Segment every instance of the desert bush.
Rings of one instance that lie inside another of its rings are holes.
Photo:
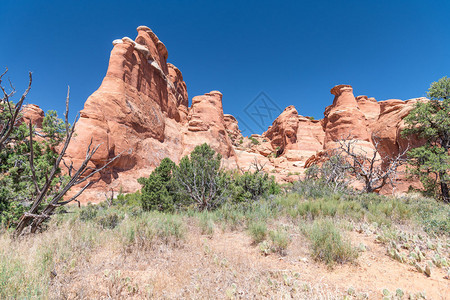
[[[281,187],[275,181],[273,176],[269,177],[267,173],[258,170],[253,172],[247,171],[242,174],[237,173],[233,174],[231,183],[229,187],[231,191],[231,198],[233,202],[239,202],[254,201],[261,197],[264,197],[270,195],[279,194],[281,191]]]
[[[330,196],[336,193],[333,189],[327,186],[322,180],[311,178],[306,178],[308,179],[298,181],[294,183],[292,187],[292,191],[308,199],[316,199],[324,197]]]
[[[230,180],[229,175],[226,174],[221,167],[221,162],[222,156],[205,143],[196,147],[190,155],[182,158],[178,166],[174,171],[174,179],[178,188],[178,193],[187,200],[190,204],[194,204],[200,211],[214,209],[221,205],[228,196],[228,187]]]
[[[116,228],[119,223],[121,222],[122,218],[123,217],[119,216],[116,212],[108,212],[96,218],[96,221],[102,228],[107,229],[112,229]]]
[[[136,248],[141,249],[149,249],[159,242],[176,245],[179,241],[183,239],[185,235],[185,229],[182,219],[179,215],[156,212],[146,212],[136,217],[128,218],[121,222],[117,229],[118,234],[123,246],[128,249]]]
[[[273,252],[277,252],[281,255],[286,255],[286,250],[290,242],[290,237],[289,232],[284,228],[280,227],[275,230],[269,232],[269,236],[271,241],[271,247]]]
[[[355,261],[358,255],[358,253],[356,249],[352,247],[351,243],[343,237],[340,231],[330,219],[321,219],[314,221],[311,225],[307,225],[302,228],[305,235],[311,242],[311,255],[315,260],[324,262],[330,267],[337,263],[341,264]]]
[[[132,193],[125,194],[120,190],[116,198],[113,198],[110,204],[111,205],[122,207],[132,207],[141,206],[142,208],[141,196],[141,192],[139,191]],[[101,203],[104,205],[108,205],[108,203],[104,202]]]
[[[262,221],[253,221],[249,223],[248,227],[248,231],[251,237],[254,244],[258,244],[266,239],[268,232],[266,223]]]
[[[29,139],[29,133],[26,123],[14,127],[10,143],[4,145],[0,152],[0,222],[7,226],[15,225],[36,192],[32,178],[32,171],[29,163],[30,147]],[[36,167],[35,175],[41,187],[45,181],[45,176],[51,169],[57,158],[57,154],[52,148],[60,141],[61,135],[61,122],[55,111],[49,111],[44,119],[43,128],[41,134],[48,138],[40,141],[33,141],[34,158]],[[58,182],[64,179],[58,167],[57,172],[57,176],[50,186],[49,195],[56,194]],[[0,107],[0,127],[1,129],[2,120],[7,112]]]
[[[168,158],[164,158],[156,169],[152,172],[148,178],[139,178],[138,181],[142,186],[140,194],[140,199],[143,210],[148,211],[152,210],[165,211],[174,211],[174,203],[176,188],[173,178],[173,172],[176,166],[175,163]]]
[[[352,167],[342,154],[337,152],[328,153],[328,158],[321,166],[313,165],[306,170],[306,176],[303,185],[300,185],[300,188],[306,188],[306,191],[315,192],[317,187],[325,188],[329,194],[330,191],[334,193],[342,191],[349,192],[348,187],[351,180],[349,170]]]
[[[79,216],[80,220],[85,221],[89,221],[94,220],[97,216],[98,212],[98,208],[90,203],[88,203],[88,205],[80,209],[79,214]]]
[[[249,138],[253,145],[257,145],[261,143],[257,140],[257,139],[253,137],[249,137]]]
[[[213,236],[214,232],[214,228],[215,226],[214,221],[211,214],[208,212],[203,212],[199,214],[199,224],[201,231],[202,234],[205,234],[211,237]]]

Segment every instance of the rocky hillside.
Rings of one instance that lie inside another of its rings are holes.
[[[167,62],[168,52],[165,46],[147,26],[138,26],[138,34],[135,40],[126,37],[114,41],[107,72],[100,87],[87,100],[76,128],[76,134],[67,151],[67,158],[73,161],[75,166],[84,159],[87,147],[91,141],[93,145],[102,144],[92,160],[92,166],[99,167],[118,154],[123,154],[109,169],[96,178],[97,182],[86,193],[84,198],[94,202],[103,199],[104,192],[111,189],[133,192],[141,188],[136,179],[149,174],[166,156],[177,162],[204,141],[223,155],[225,167],[246,170],[251,168],[256,160],[281,183],[297,180],[304,174],[305,167],[321,157],[324,151],[334,148],[338,140],[349,135],[356,139],[358,145],[369,153],[373,150],[373,134],[380,138],[381,156],[393,156],[410,144],[417,145],[419,141],[406,141],[399,135],[404,126],[403,119],[418,101],[426,101],[425,98],[380,101],[364,96],[354,96],[351,85],[337,85],[331,89],[334,99],[332,104],[325,109],[323,120],[316,120],[300,115],[294,106],[287,107],[275,120],[265,133],[244,138],[240,132],[237,120],[231,115],[223,114],[222,95],[219,91],[213,91],[193,98],[189,108],[187,88],[180,69]],[[396,191],[405,191],[413,183],[406,181],[404,174],[400,174],[400,184]],[[37,107],[32,106],[28,110],[33,120],[44,117]]]

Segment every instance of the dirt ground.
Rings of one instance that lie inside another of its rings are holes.
[[[212,236],[202,235],[197,227],[192,226],[185,240],[174,245],[161,244],[150,250],[142,251],[127,251],[113,246],[99,249],[78,263],[77,267],[64,278],[54,277],[52,287],[55,297],[70,299],[98,298],[103,299],[138,299],[147,298],[172,299],[383,299],[383,289],[390,290],[390,300],[399,288],[405,293],[404,300],[412,293],[416,298],[420,293],[428,299],[448,299],[450,294],[450,287],[444,269],[434,268],[430,278],[418,272],[413,266],[401,263],[386,255],[386,247],[376,242],[375,235],[353,231],[349,233],[353,244],[357,245],[363,243],[368,250],[361,252],[356,264],[348,265],[339,265],[332,269],[321,263],[313,261],[310,257],[308,243],[301,234],[292,234],[286,256],[275,254],[264,255],[245,232],[216,230]]]

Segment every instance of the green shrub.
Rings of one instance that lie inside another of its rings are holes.
[[[148,178],[139,178],[138,181],[142,186],[140,198],[143,210],[148,211],[154,210],[163,211],[174,211],[174,194],[176,190],[175,184],[172,177],[176,164],[168,158],[164,158],[159,165],[151,174]]]
[[[195,147],[190,156],[186,156],[181,159],[179,166],[174,169],[174,179],[178,188],[179,196],[185,198],[188,204],[193,204],[201,211],[214,209],[221,205],[228,196],[228,185],[230,181],[230,176],[225,173],[221,167],[221,162],[222,156],[214,151],[207,143]]]
[[[211,237],[213,236],[214,232],[214,228],[215,226],[214,221],[213,221],[209,212],[201,212],[199,216],[199,223],[201,230],[202,234],[205,234]]]
[[[270,231],[269,234],[270,239],[272,243],[272,251],[279,253],[281,255],[286,255],[286,250],[290,242],[290,236],[288,232],[285,228],[278,228],[274,231]]]
[[[253,137],[249,137],[250,141],[251,139],[252,144],[257,145],[261,143],[256,139]]]
[[[107,229],[113,229],[120,223],[121,219],[117,213],[115,212],[109,212],[104,215],[97,217],[97,222],[102,228]]]
[[[336,193],[332,189],[325,185],[322,180],[309,179],[300,181],[295,182],[292,188],[293,191],[304,197],[308,199],[316,199],[326,197],[328,197]]]
[[[98,212],[98,208],[90,203],[88,203],[88,205],[84,207],[82,207],[79,213],[79,216],[80,220],[85,221],[89,221],[94,220],[97,216]]]
[[[146,212],[136,217],[129,218],[120,223],[118,227],[118,233],[124,247],[129,248],[133,248],[148,249],[155,245],[155,243],[160,242],[167,244],[171,243],[175,245],[179,241],[183,239],[185,235],[185,229],[181,217],[177,215],[161,213],[159,212]]]
[[[248,226],[248,233],[249,231],[251,237],[254,244],[258,244],[266,239],[267,235],[267,227],[265,222],[261,221],[256,221],[254,222],[250,222]]]
[[[232,201],[237,203],[241,202],[252,201],[256,200],[261,197],[270,195],[279,194],[281,190],[280,186],[276,183],[273,176],[269,177],[267,173],[260,171],[251,172],[247,171],[242,174],[235,173],[232,178],[232,181],[230,185],[230,189],[232,190]]]
[[[350,242],[344,238],[339,230],[330,219],[320,219],[322,220],[317,220],[311,225],[303,227],[303,231],[311,242],[312,257],[318,261],[322,261],[330,267],[337,263],[341,264],[354,261],[358,255],[357,249],[353,248]]]
[[[17,122],[18,126],[13,126],[12,132],[7,143],[0,145],[0,225],[7,227],[14,227],[23,213],[27,208],[23,206],[36,194],[29,158],[31,147],[29,140],[29,129],[27,124],[23,122]],[[57,158],[57,154],[54,150],[54,146],[58,144],[63,133],[62,121],[57,116],[56,111],[48,111],[43,121],[42,134],[49,138],[40,141],[34,140],[33,144],[35,172],[38,185],[42,187],[48,174]],[[0,103],[0,128],[9,121],[10,111],[6,103]],[[51,196],[57,192],[59,182],[65,179],[57,167],[55,180],[51,183],[48,193]]]

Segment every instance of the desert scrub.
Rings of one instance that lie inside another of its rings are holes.
[[[46,231],[35,235],[26,236],[17,240],[13,241],[7,233],[0,235],[0,299],[29,299],[54,298],[53,292],[57,294],[58,284],[54,286],[49,284],[55,275],[60,278],[76,269],[80,262],[87,260],[95,247],[111,238],[106,234],[99,234],[98,227],[92,223],[85,223],[71,219],[53,220],[49,223]]]
[[[259,145],[260,143],[257,139],[253,137],[249,137],[249,138],[251,141],[253,145]]]
[[[123,245],[126,249],[130,249],[134,247],[141,249],[149,249],[158,242],[175,246],[185,237],[185,228],[181,215],[153,212],[149,213],[142,213],[141,215],[134,217],[125,219],[118,227],[117,233]]]
[[[286,228],[280,227],[279,226],[276,230],[272,231],[269,232],[269,237],[271,241],[271,245],[272,251],[280,254],[281,255],[286,255],[286,250],[291,240],[290,237],[289,233]]]
[[[198,215],[199,225],[202,234],[209,235],[207,236],[212,237],[214,234],[215,222],[214,224],[213,216],[212,214],[206,211],[204,211]]]
[[[321,261],[325,263],[330,267],[331,267],[337,263],[341,264],[355,261],[358,255],[357,250],[351,245],[350,241],[346,239],[335,225],[331,219],[320,219],[314,221],[312,224],[303,226],[302,230],[305,235],[311,242],[311,256],[317,261]]]
[[[267,229],[266,223],[262,221],[253,221],[249,223],[248,227],[248,231],[251,237],[254,244],[258,244],[265,240],[266,239],[268,230]]]

